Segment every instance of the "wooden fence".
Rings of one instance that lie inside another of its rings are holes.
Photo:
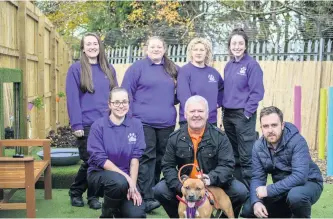
[[[292,40],[286,43],[280,42],[257,42],[253,41],[249,42],[248,49],[249,53],[258,61],[278,61],[276,60],[285,61],[328,61],[333,60],[333,50],[332,45],[333,41],[330,39],[325,39],[310,40],[306,41],[302,40]],[[111,48],[106,51],[109,62],[113,64],[121,64],[132,63],[140,59],[145,55],[142,47],[128,45],[127,47]],[[175,62],[187,62],[187,45],[169,45],[166,52],[171,59]],[[214,61],[228,61],[230,57],[228,53],[227,42],[213,46],[214,54]],[[79,51],[74,51],[74,58],[79,55]]]
[[[24,135],[31,134],[30,138],[45,138],[49,130],[56,128],[57,122],[60,125],[67,125],[68,123],[65,98],[62,98],[58,104],[56,101],[57,92],[65,92],[65,79],[68,68],[72,61],[72,54],[69,47],[58,34],[50,21],[29,1],[0,1],[0,68],[6,68],[21,69],[23,72],[22,78],[23,86],[23,111],[25,116],[29,117],[31,122],[25,121],[23,123],[27,131]],[[12,93],[12,85],[5,86],[5,91],[0,92],[7,94],[7,108],[5,114],[5,125],[9,124],[9,118],[13,113],[10,101]],[[44,103],[44,109],[37,109],[34,107],[30,112],[27,108],[28,102],[33,101],[36,97],[41,97]]]
[[[285,121],[294,121],[293,114],[294,85],[298,85],[302,86],[302,133],[305,137],[311,149],[316,149],[318,140],[319,103],[320,88],[326,88],[333,85],[333,61],[325,61],[321,62],[317,61],[306,61],[302,62],[288,61],[259,61],[264,73],[264,77],[265,95],[263,101],[260,102],[258,112],[264,106],[269,106],[273,105],[279,107],[284,113]],[[125,71],[131,64],[115,64],[114,66],[116,70],[119,84],[122,82]],[[222,74],[226,62],[215,62],[214,67]],[[219,120],[217,124],[221,124],[221,113],[220,111],[218,116]],[[259,120],[258,118],[256,128],[260,133]],[[180,66],[184,65],[184,63],[176,63]]]
[[[32,128],[31,138],[44,138],[50,129],[56,129],[56,122],[60,125],[68,125],[65,97],[61,99],[59,103],[55,102],[57,93],[65,91],[65,79],[67,70],[72,61],[71,51],[55,30],[50,22],[32,3],[25,1],[6,1],[0,3],[0,68],[14,68],[23,70],[23,101],[25,115],[30,116],[31,126],[26,121],[24,125]],[[264,106],[275,105],[283,110],[286,121],[293,121],[293,90],[295,85],[302,85],[302,133],[306,138],[311,148],[316,149],[318,134],[319,90],[323,87],[333,86],[333,67],[331,47],[333,41],[320,39],[313,42],[290,44],[289,51],[275,51],[275,47],[266,45],[250,44],[249,50],[259,62],[264,72],[265,95],[264,100],[260,103],[259,110]],[[132,48],[118,49],[118,52],[110,50],[107,52],[110,61],[116,69],[119,83],[121,83],[124,73],[130,64],[123,64],[133,62],[143,56],[142,50]],[[182,45],[177,47],[169,47],[167,51],[172,58],[181,66],[185,63],[186,51],[186,46]],[[215,61],[214,66],[221,74],[228,58],[227,53],[215,54]],[[27,110],[26,104],[37,97],[42,97],[45,105],[44,109],[38,110],[34,107],[31,111]],[[12,113],[8,111],[5,117],[10,117]],[[6,92],[13,89],[8,85]],[[260,125],[257,121],[257,131]]]

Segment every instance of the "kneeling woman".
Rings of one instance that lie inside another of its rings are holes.
[[[96,196],[104,197],[104,202],[102,208],[102,213],[101,218],[123,217],[126,218],[146,218],[145,207],[142,201],[141,195],[137,189],[137,179],[138,175],[139,159],[143,153],[146,146],[144,138],[143,127],[140,120],[126,116],[129,108],[129,100],[127,90],[117,87],[110,92],[109,107],[111,111],[109,115],[95,121],[91,128],[88,139],[88,151],[90,155],[89,161],[88,178],[89,187],[93,187],[97,193]]]

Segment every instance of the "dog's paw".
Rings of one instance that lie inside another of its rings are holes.
[[[186,209],[184,212],[184,218],[189,218],[187,216]]]

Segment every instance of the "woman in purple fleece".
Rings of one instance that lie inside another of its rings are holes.
[[[73,183],[70,188],[69,193],[71,200],[71,206],[80,207],[84,206],[82,195],[88,189],[87,195],[89,207],[95,209],[101,208],[101,204],[95,196],[95,191],[88,186],[87,177],[88,163],[89,155],[87,151],[87,138],[90,128],[94,121],[106,115],[108,111],[108,106],[107,104],[110,90],[117,85],[116,74],[114,69],[107,61],[103,45],[98,35],[91,33],[86,33],[81,40],[81,56],[79,61],[71,65],[68,71],[66,82],[67,108],[71,127],[77,139],[76,143],[79,150],[80,157],[83,161]]]
[[[144,138],[143,127],[140,120],[127,115],[129,108],[129,96],[126,89],[118,87],[111,90],[108,105],[111,113],[95,121],[91,127],[90,133],[88,139],[88,151],[90,155],[89,161],[88,178],[89,186],[95,190],[97,195],[104,198],[102,209],[102,214],[99,218],[146,218],[145,208],[140,193],[137,188],[137,183],[139,163],[139,159],[142,155],[146,146]]]
[[[236,178],[245,184],[249,190],[249,188],[251,177],[252,151],[253,145],[256,139],[256,133],[255,129],[256,123],[258,103],[262,100],[264,95],[263,76],[263,72],[257,61],[250,57],[247,52],[248,42],[248,37],[241,27],[233,30],[229,37],[228,43],[229,51],[232,57],[230,61],[226,65],[224,71],[224,93],[222,105],[223,107],[223,123],[225,131],[232,145],[236,162]]]
[[[222,102],[223,94],[223,80],[219,72],[215,68],[211,67],[213,61],[212,52],[212,46],[210,42],[206,39],[202,38],[193,38],[190,42],[187,48],[187,55],[190,62],[182,67],[180,68],[177,81],[177,96],[180,103],[179,117],[180,125],[186,124],[186,120],[184,117],[184,111],[185,103],[190,96],[199,95],[203,97],[207,100],[209,108],[209,115],[208,122],[217,125],[217,109],[221,106]]]
[[[146,149],[140,161],[138,184],[143,196],[146,206],[147,213],[160,206],[160,203],[154,199],[152,188],[159,181],[161,172],[161,160],[164,154],[169,135],[174,131],[176,121],[175,96],[175,90],[177,74],[178,70],[176,65],[166,56],[165,52],[167,47],[165,42],[159,37],[154,36],[149,38],[146,44],[147,56],[143,59],[132,64],[126,72],[121,86],[125,88],[129,91],[131,101],[130,110],[133,117],[140,119],[143,124],[146,144]]]

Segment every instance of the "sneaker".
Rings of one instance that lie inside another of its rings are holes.
[[[96,210],[101,208],[102,206],[98,199],[96,198],[94,198],[88,201],[88,203],[89,207]]]
[[[155,209],[159,208],[161,206],[160,202],[156,201],[158,200],[153,199],[151,200],[149,200],[145,202],[145,212],[148,213],[149,213]]]
[[[71,205],[75,207],[83,207],[84,205],[84,204],[83,200],[81,196],[70,196],[71,201]]]

